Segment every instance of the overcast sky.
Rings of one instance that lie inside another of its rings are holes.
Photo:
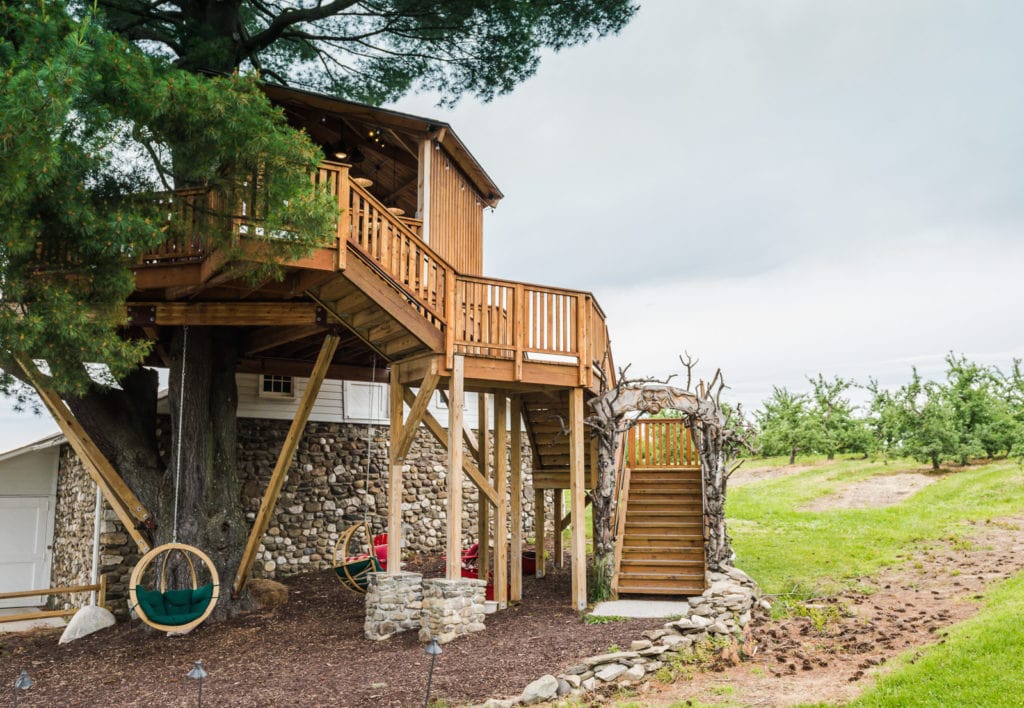
[[[798,389],[816,372],[898,385],[916,364],[925,375],[939,376],[948,350],[1000,367],[1023,354],[1024,240],[1019,237],[1024,216],[1024,2],[750,0],[648,1],[621,35],[545,58],[536,77],[488,105],[465,99],[452,111],[436,109],[428,96],[403,100],[395,108],[448,121],[507,196],[485,222],[485,272],[489,275],[592,290],[607,313],[617,364],[633,363],[632,373],[662,375],[678,370],[676,354],[688,349],[707,369],[722,366],[735,398],[754,408],[776,384]],[[0,450],[53,431],[48,419],[0,413]]]

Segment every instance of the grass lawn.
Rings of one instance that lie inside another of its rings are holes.
[[[1024,513],[1024,472],[1015,462],[1001,462],[962,469],[953,468],[938,475],[938,480],[897,505],[883,508],[813,512],[800,509],[810,501],[837,491],[843,484],[918,467],[910,462],[837,461],[818,465],[788,477],[755,483],[731,491],[727,510],[739,567],[751,574],[769,594],[781,594],[777,609],[807,597],[858,585],[863,577],[887,565],[896,564],[940,540],[961,542],[969,521],[994,519]],[[853,706],[997,706],[1022,705],[1024,688],[1024,573],[991,588],[978,615],[952,628],[943,643],[907,655]],[[750,466],[763,466],[765,462],[752,460]]]
[[[838,490],[842,484],[919,467],[915,463],[902,461],[881,462],[838,460],[783,478],[737,487],[729,492],[727,512],[738,565],[756,579],[767,593],[809,597],[857,584],[858,578],[899,560],[937,540],[957,540],[965,530],[966,521],[991,519],[1024,512],[1024,472],[1015,462],[1003,462],[942,472],[938,480],[898,505],[881,508],[816,512],[800,510],[807,503]]]

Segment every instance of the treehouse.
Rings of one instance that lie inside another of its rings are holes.
[[[287,88],[268,86],[264,90],[290,121],[323,148],[324,159],[311,179],[330,193],[339,213],[335,229],[305,258],[284,263],[282,279],[255,284],[245,276],[245,259],[260,259],[261,249],[243,247],[262,236],[260,180],[234,205],[213,204],[218,196],[194,187],[163,195],[164,218],[180,227],[159,247],[141,256],[134,267],[135,291],[129,301],[127,335],[154,340],[151,365],[166,366],[170,333],[180,327],[231,327],[244,334],[239,373],[310,377],[248,539],[241,566],[233,574],[233,591],[243,589],[316,395],[324,378],[389,382],[390,423],[386,573],[401,575],[403,462],[419,426],[427,428],[447,449],[446,578],[461,578],[463,485],[473,484],[480,500],[480,548],[493,544],[494,592],[500,607],[521,598],[521,557],[524,535],[536,537],[538,574],[544,574],[544,491],[570,490],[567,515],[561,491],[554,493],[554,529],[571,528],[572,605],[580,610],[587,604],[584,505],[596,478],[597,453],[584,434],[585,402],[615,380],[605,315],[591,293],[487,277],[483,272],[483,209],[496,206],[503,195],[448,124]],[[147,543],[137,530],[146,513],[59,404],[54,397],[48,403],[73,444],[77,439],[124,525],[143,552]],[[523,529],[521,509],[523,435],[532,451],[532,483],[537,495],[535,529]],[[231,213],[228,225],[243,254],[230,256],[210,246],[208,229],[226,227],[209,216],[216,211]],[[465,392],[490,393],[495,405],[482,407],[477,435],[463,423]],[[449,414],[446,428],[430,413],[428,404],[438,391],[445,397]],[[555,532],[556,556],[561,558],[561,533]],[[489,454],[510,446],[510,457]],[[697,585],[703,587],[702,560]]]

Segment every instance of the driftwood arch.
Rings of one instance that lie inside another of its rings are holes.
[[[598,441],[598,479],[593,491],[594,545],[594,576],[591,584],[599,598],[608,594],[614,567],[614,538],[612,524],[614,510],[618,462],[627,433],[643,414],[654,415],[666,410],[675,411],[685,420],[697,445],[705,491],[705,557],[709,570],[719,570],[730,563],[732,553],[725,520],[726,487],[729,477],[740,464],[732,462],[740,449],[750,449],[751,427],[744,421],[742,409],[728,410],[722,406],[721,395],[726,386],[721,370],[717,370],[711,380],[694,382],[693,373],[698,361],[686,354],[679,358],[686,372],[686,388],[669,385],[674,375],[665,380],[628,378],[628,366],[620,370],[614,386],[602,385],[601,394],[590,401],[591,414],[585,421]],[[608,375],[601,375],[603,385],[609,381]]]

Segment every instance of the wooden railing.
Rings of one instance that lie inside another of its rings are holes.
[[[671,468],[700,467],[699,455],[689,428],[682,419],[664,418],[666,419],[642,419],[630,430],[628,445],[628,464],[631,469],[646,468]]]
[[[0,600],[31,598],[46,595],[50,596],[86,592],[98,592],[97,604],[101,607],[106,607],[107,575],[101,575],[97,584],[73,586],[0,593]],[[74,608],[66,610],[44,610],[5,615],[0,615],[0,623],[40,619],[52,617],[66,617],[74,615],[81,608]]]
[[[573,366],[579,369],[579,385],[588,386],[593,384],[592,369],[595,362],[614,378],[604,314],[589,293],[460,274],[421,238],[422,220],[395,215],[366,188],[351,179],[348,165],[324,161],[312,177],[313,184],[326,189],[337,202],[339,213],[336,229],[337,270],[345,270],[349,248],[380,270],[426,318],[446,334],[446,352],[449,365],[454,354],[513,361],[517,380],[525,363],[535,362]],[[168,223],[173,225],[173,237],[143,258],[143,265],[157,265],[200,259],[209,253],[202,235],[210,226],[210,192],[198,188],[164,195]],[[258,179],[253,181],[234,217],[234,232],[244,237],[258,227],[261,213]]]

